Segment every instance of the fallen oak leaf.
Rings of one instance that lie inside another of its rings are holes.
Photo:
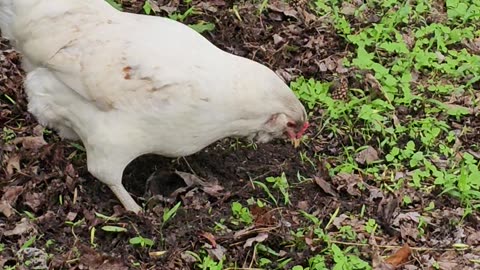
[[[411,249],[407,244],[403,244],[405,245],[397,251],[397,252],[385,260],[385,262],[395,267],[396,267],[408,261],[408,259],[411,253]]]

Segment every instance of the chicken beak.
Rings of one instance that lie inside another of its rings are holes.
[[[298,148],[300,144],[301,140],[300,138],[293,138],[292,140],[291,138],[292,145],[293,143],[294,148]]]

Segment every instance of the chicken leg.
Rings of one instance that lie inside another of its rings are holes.
[[[131,211],[135,213],[139,213],[142,209],[133,199],[130,195],[126,190],[123,185],[119,184],[121,185],[109,185],[109,187],[119,200],[125,208],[126,210]]]
[[[107,185],[115,195],[127,211],[131,211],[138,214],[142,209],[135,201],[122,184],[122,179],[124,168],[137,156],[134,154],[129,155],[131,152],[124,148],[119,147],[120,143],[111,141],[103,141],[91,144],[97,147],[86,147],[87,153],[87,161],[88,171],[100,181]],[[96,138],[101,138],[101,136],[93,136]],[[116,139],[120,139],[119,135]]]

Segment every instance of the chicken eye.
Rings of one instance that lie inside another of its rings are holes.
[[[292,122],[288,122],[287,125],[287,127],[293,128],[296,127],[296,124]]]

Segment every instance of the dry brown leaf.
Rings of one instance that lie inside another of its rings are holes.
[[[18,197],[21,195],[24,190],[25,189],[21,186],[11,186],[9,187],[5,187],[3,190],[4,193],[1,199],[2,201],[6,201],[9,204],[13,206],[16,202]]]
[[[308,201],[299,201],[297,204],[297,208],[301,210],[305,211],[310,207]]]
[[[27,150],[37,150],[43,146],[48,144],[47,143],[44,139],[43,136],[44,135],[40,136],[30,136],[17,138],[13,140],[14,145],[15,144],[19,144],[21,143],[23,148]]]
[[[404,246],[398,250],[395,254],[386,259],[385,262],[391,264],[391,265],[396,267],[408,261],[409,257],[411,253],[411,248],[406,244],[404,244]]]
[[[26,218],[22,218],[21,222],[17,224],[16,225],[14,229],[5,231],[4,234],[6,236],[12,236],[23,235],[35,230],[35,228],[31,222]]]
[[[338,197],[338,194],[335,192],[330,183],[329,183],[322,178],[317,176],[314,176],[315,183],[326,193],[331,195],[335,197]]]
[[[260,226],[274,226],[277,222],[274,216],[273,215],[272,209],[268,207],[260,207],[256,205],[252,205],[249,209],[253,217],[254,217],[255,225]]]
[[[13,209],[9,203],[5,201],[0,201],[0,213],[2,213],[5,217],[9,218],[14,213],[13,210]]]
[[[212,233],[208,232],[204,232],[200,234],[200,236],[206,239],[210,243],[213,248],[215,248],[217,244],[216,241],[215,237]]]
[[[287,3],[286,3],[282,1],[273,1],[269,3],[267,7],[271,10],[277,12],[283,13],[286,16],[298,19],[298,12]]]
[[[17,154],[13,154],[13,156],[9,157],[7,160],[6,170],[8,175],[10,176],[14,173],[14,169],[16,169],[16,171],[21,171],[20,164],[20,156],[17,152]]]
[[[214,258],[219,261],[223,259],[225,254],[227,250],[222,246],[218,244],[217,244],[215,248],[206,248],[207,251],[210,256],[210,257]],[[209,245],[207,244],[206,244],[207,246]]]
[[[203,191],[211,196],[216,197],[223,195],[222,190],[223,192],[224,188],[218,184],[214,183],[207,182],[195,175],[188,173],[178,171],[174,172],[183,179],[185,183],[188,187],[197,186],[199,186]]]
[[[362,177],[356,174],[343,173],[343,172],[338,174],[332,178],[332,182],[337,185],[337,191],[346,188],[347,193],[352,196],[361,196],[361,193],[358,188],[358,184],[363,183]]]
[[[35,212],[37,212],[42,205],[44,204],[45,200],[45,196],[41,193],[37,193],[27,192],[29,193],[25,194],[24,199],[25,199],[24,204],[28,206]]]
[[[379,158],[377,150],[370,146],[368,146],[368,147],[357,154],[355,159],[357,163],[361,164],[362,165],[367,165],[379,160]]]
[[[121,259],[113,258],[102,254],[87,246],[82,244],[79,249],[81,254],[82,254],[79,259],[79,264],[82,265],[83,269],[111,270],[115,269],[116,270],[127,270],[128,268],[122,261]]]
[[[342,9],[341,7],[340,13],[346,15],[354,15],[355,11],[359,8],[348,2],[343,2],[342,5]]]
[[[253,243],[260,243],[264,241],[268,238],[268,234],[266,233],[259,233],[257,236],[247,239],[246,243],[244,244],[243,248],[251,247]]]
[[[480,245],[480,231],[478,231],[471,234],[467,237],[466,243],[469,245]]]

